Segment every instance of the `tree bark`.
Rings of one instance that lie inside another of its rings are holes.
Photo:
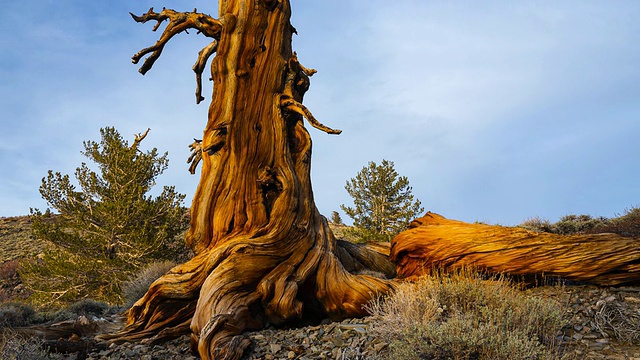
[[[433,269],[447,269],[463,267],[474,267],[496,274],[506,274],[524,277],[525,280],[540,280],[540,276],[553,277],[601,285],[621,285],[640,284],[640,254],[639,239],[624,237],[614,234],[592,234],[568,236],[533,232],[522,228],[472,224],[448,219],[430,212],[423,217],[412,222],[407,230],[395,237],[391,245],[390,259],[397,264],[398,278],[410,278],[430,273]]]
[[[314,127],[331,134],[340,133],[319,123],[301,102],[309,86],[309,78],[315,71],[301,66],[291,48],[292,27],[289,0],[219,0],[219,20],[195,12],[181,13],[165,9],[160,13],[150,12],[134,19],[140,22],[170,20],[159,42],[135,55],[134,62],[151,53],[140,71],[145,73],[159,56],[165,44],[176,33],[192,27],[215,40],[200,53],[194,69],[198,81],[196,100],[202,100],[199,81],[208,57],[217,50],[211,65],[214,90],[202,142],[192,147],[201,151],[202,168],[200,181],[191,207],[191,226],[185,239],[196,255],[190,261],[176,267],[152,284],[146,294],[128,310],[126,326],[118,333],[105,337],[117,342],[143,340],[159,342],[191,331],[192,347],[204,359],[239,359],[250,340],[241,333],[248,329],[258,329],[268,324],[296,323],[329,317],[333,319],[366,315],[362,306],[376,294],[388,291],[393,285],[377,273],[389,273],[388,263],[374,252],[361,247],[339,247],[326,221],[315,206],[310,179],[311,139],[303,123],[303,116]],[[342,265],[349,261],[351,273]]]

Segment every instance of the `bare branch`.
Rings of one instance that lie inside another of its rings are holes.
[[[324,125],[318,121],[304,105],[293,99],[285,96],[281,97],[280,106],[286,110],[292,111],[301,115],[314,127],[329,134],[339,134],[343,131],[336,129],[332,129]]]
[[[189,172],[194,175],[198,164],[202,159],[202,140],[198,140],[194,138],[194,142],[188,146],[190,147],[191,153],[186,163],[190,163]]]
[[[297,53],[295,52],[294,52],[292,57],[290,60],[290,66],[295,70],[299,70],[303,72],[306,75],[310,77],[317,73],[317,70],[309,68],[304,67],[299,61],[297,57]]]
[[[202,91],[202,73],[207,62],[209,58],[217,49],[218,44],[217,40],[213,40],[211,43],[201,50],[198,54],[198,58],[192,69],[196,74],[196,81],[197,85],[196,90],[196,103],[199,104],[205,98],[201,95]]]
[[[149,128],[143,133],[134,134],[134,141],[132,145],[131,144],[131,149],[137,149],[137,148],[139,144],[147,135],[150,130],[150,128]]]
[[[175,35],[192,28],[208,37],[218,39],[222,28],[222,23],[208,15],[195,12],[177,12],[173,10],[164,8],[160,13],[155,13],[152,7],[148,12],[140,16],[130,14],[136,22],[145,23],[151,20],[158,21],[154,27],[153,32],[157,30],[162,22],[168,19],[169,22],[159,40],[152,46],[141,50],[132,57],[133,64],[137,64],[142,57],[151,53],[145,60],[139,71],[144,75],[153,65],[160,55],[166,43]]]

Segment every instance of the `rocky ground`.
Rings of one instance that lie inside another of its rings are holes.
[[[608,288],[581,285],[561,287],[542,287],[528,290],[533,296],[554,297],[562,296],[566,301],[567,325],[559,331],[556,339],[569,359],[640,360],[640,287]],[[268,329],[247,334],[253,343],[244,355],[243,360],[310,359],[374,359],[385,352],[388,346],[386,342],[372,335],[369,331],[370,318],[349,319],[339,323],[326,323],[315,326],[285,330]],[[111,346],[90,350],[86,355],[78,353],[57,356],[58,359],[115,359],[174,360],[178,359],[193,360],[198,359],[189,351],[189,337],[185,336],[161,345],[129,344]]]
[[[559,331],[556,341],[564,348],[565,352],[573,354],[574,359],[640,360],[640,287],[628,287],[608,288],[586,285],[579,286],[551,287],[540,287],[529,290],[533,295],[545,297],[563,297],[565,301],[567,324]]]
[[[247,350],[243,359],[247,360],[304,359],[370,359],[385,349],[387,344],[368,334],[367,325],[369,319],[350,319],[339,323],[331,323],[295,329],[285,330],[270,329],[247,334],[253,343]],[[189,336],[184,336],[167,343],[150,347],[142,344],[135,344],[113,345],[103,350],[89,353],[86,359],[131,359],[154,360],[175,359],[196,360],[189,350]]]

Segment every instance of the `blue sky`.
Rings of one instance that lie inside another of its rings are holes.
[[[321,123],[344,130],[341,136],[331,136],[310,128],[314,144],[312,175],[317,206],[325,216],[351,201],[343,185],[370,161],[393,160],[399,173],[409,178],[413,191],[427,209],[451,218],[514,225],[534,215],[554,221],[564,214],[579,213],[610,217],[640,203],[640,160],[638,150],[640,130],[640,2],[634,1],[482,1],[292,0],[293,22],[299,33],[293,45],[304,65],[318,70],[304,101]],[[81,154],[83,140],[99,140],[99,127],[114,126],[131,142],[133,134],[152,128],[142,147],[169,151],[170,167],[158,180],[158,185],[175,185],[191,201],[199,177],[187,173],[188,143],[202,135],[212,83],[205,84],[205,103],[195,105],[195,79],[191,69],[198,51],[209,42],[195,33],[178,35],[170,42],[152,70],[142,77],[129,59],[137,51],[154,43],[160,34],[151,32],[152,24],[136,24],[127,12],[142,13],[152,6],[186,11],[194,9],[217,16],[217,1],[34,0],[29,2],[6,2],[0,15],[0,170],[0,216],[27,215],[30,207],[47,208],[37,190],[48,169],[70,174],[85,160]]]

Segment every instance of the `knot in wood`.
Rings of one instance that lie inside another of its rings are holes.
[[[278,179],[277,180],[276,170],[266,165],[259,173],[257,182],[259,183],[264,192],[271,191],[282,191],[282,185]]]
[[[264,0],[265,5],[267,10],[269,11],[273,11],[277,6],[279,2],[278,0]]]

